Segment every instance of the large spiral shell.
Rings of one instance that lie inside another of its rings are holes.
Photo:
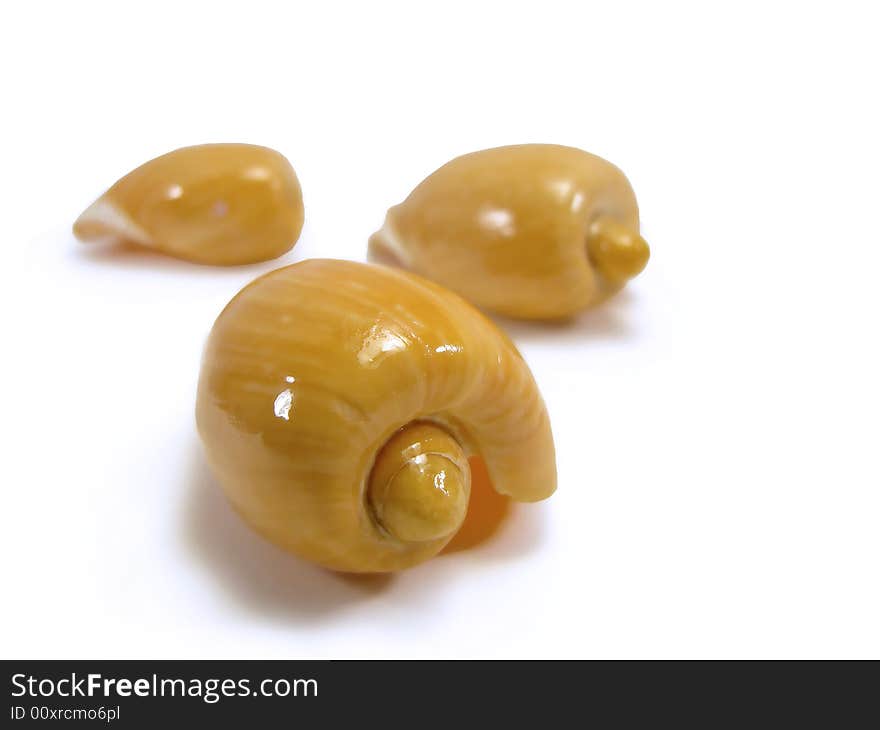
[[[414,565],[440,552],[462,522],[470,487],[468,456],[480,455],[496,490],[522,502],[547,498],[556,488],[554,449],[547,412],[527,365],[507,337],[460,297],[420,277],[388,268],[335,260],[309,260],[271,272],[250,284],[230,302],[214,324],[204,355],[197,400],[197,424],[211,465],[234,507],[255,529],[280,546],[327,567],[347,572],[393,571]]]

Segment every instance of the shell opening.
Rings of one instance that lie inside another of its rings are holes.
[[[368,241],[368,260],[372,263],[405,269],[410,269],[409,258],[406,251],[406,247],[395,229],[391,217],[392,209],[388,214],[382,228],[371,236]]]
[[[405,426],[392,436],[378,454],[368,484],[367,499],[373,518],[382,531],[402,542],[427,542],[452,536],[462,524],[466,515],[470,494],[471,476],[467,458],[459,443],[444,429],[432,423],[414,422]]]
[[[651,253],[646,241],[635,231],[609,217],[599,217],[591,224],[587,241],[587,255],[592,264],[604,278],[612,282],[622,284],[640,273],[646,266]]]
[[[74,223],[73,230],[74,235],[81,241],[87,243],[103,241],[121,240],[148,246],[152,245],[152,240],[149,234],[136,224],[128,214],[121,208],[108,200],[106,194],[89,206]]]

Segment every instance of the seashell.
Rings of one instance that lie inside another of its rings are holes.
[[[481,307],[512,317],[531,319],[565,318],[606,299],[646,267],[650,248],[639,234],[639,214],[633,190],[623,173],[609,162],[579,149],[557,145],[529,144],[489,149],[461,156],[444,165],[419,184],[404,202],[389,210],[383,227],[369,239],[370,260],[401,266],[445,285]]]
[[[228,304],[215,323],[206,346],[199,381],[196,418],[208,461],[233,506],[253,528],[278,546],[331,569],[352,572],[385,572],[411,567],[439,553],[464,522],[471,488],[471,462],[483,467],[497,492],[526,503],[549,497],[557,487],[554,448],[547,411],[527,365],[504,333],[460,297],[423,278],[395,269],[345,261],[313,259],[272,271],[248,285]]]
[[[294,170],[284,156],[270,148],[245,144],[205,144],[176,150],[145,163],[118,181],[79,216],[73,227],[74,235],[84,242],[113,241],[145,246],[179,258],[198,263],[221,265],[245,264],[276,258],[294,247],[302,229],[304,213],[301,189]]]

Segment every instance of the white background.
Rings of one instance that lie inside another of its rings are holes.
[[[878,464],[878,283],[880,276],[877,23],[871,3],[557,3],[259,3],[8,3],[0,13],[2,262],[2,461],[0,653],[5,657],[880,657],[880,468]],[[391,579],[356,584],[303,563],[260,541],[231,514],[206,470],[194,430],[193,404],[201,347],[216,314],[237,290],[259,273],[311,256],[363,259],[367,236],[423,176],[459,153],[521,141],[581,146],[620,165],[635,186],[653,256],[646,272],[612,303],[568,326],[510,325],[509,330],[532,366],[550,410],[558,450],[559,492],[548,502],[520,509],[494,543],[433,561]],[[69,227],[81,209],[130,168],[178,146],[213,141],[243,141],[276,147],[293,162],[305,191],[306,225],[298,247],[280,260],[238,269],[201,268],[154,255],[92,251],[74,241]]]

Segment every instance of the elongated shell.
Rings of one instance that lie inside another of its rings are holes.
[[[644,268],[650,251],[639,233],[639,214],[633,190],[623,173],[609,162],[579,149],[555,145],[530,144],[490,149],[461,156],[444,165],[418,185],[404,202],[389,210],[383,228],[371,237],[369,248],[372,260],[399,265],[445,285],[480,306],[508,316],[533,319],[566,317],[608,298]]]
[[[278,152],[265,147],[243,144],[208,144],[179,149],[147,162],[118,181],[85,211],[74,224],[74,234],[84,242],[117,241],[145,246],[193,262],[220,265],[244,264],[276,258],[292,248],[300,235],[304,218],[302,195],[297,177],[289,162]]]
[[[556,487],[554,448],[547,413],[528,366],[505,335],[457,295],[419,277],[389,268],[336,260],[309,260],[271,272],[250,284],[229,303],[214,325],[205,350],[197,397],[197,422],[208,460],[234,507],[258,531],[278,545],[329,568],[345,571],[391,571],[412,566],[437,554],[453,536],[464,518],[470,488],[469,455],[482,456],[495,489],[518,501],[535,501],[548,497]]]

